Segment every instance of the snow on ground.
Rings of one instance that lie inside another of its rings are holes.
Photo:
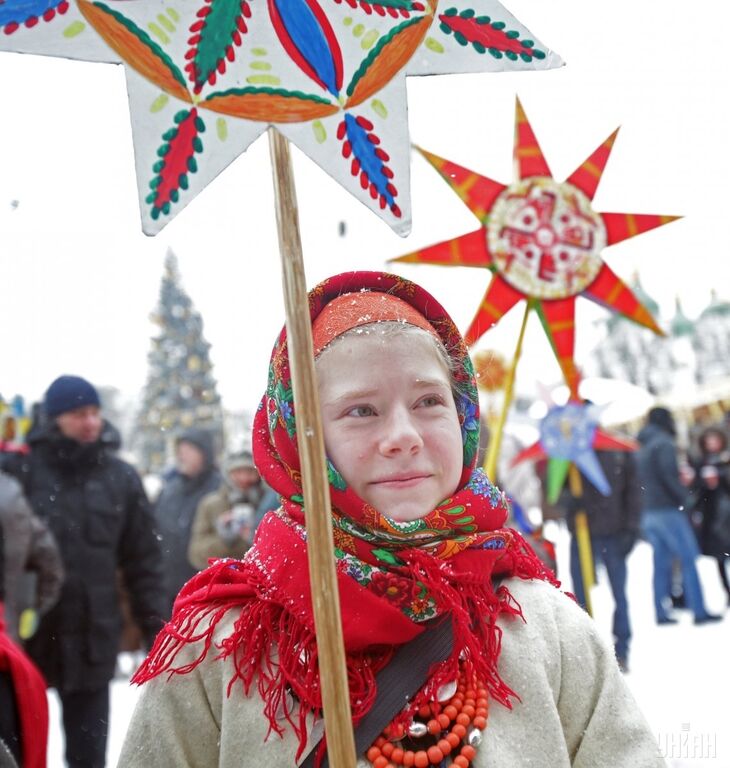
[[[629,604],[634,636],[630,660],[630,672],[625,678],[643,710],[670,768],[730,768],[730,729],[728,725],[728,699],[730,695],[730,615],[722,623],[694,627],[691,615],[683,611],[676,612],[680,624],[658,627],[654,622],[651,582],[651,548],[642,542],[634,550],[629,561]],[[138,693],[124,681],[115,681],[112,686],[112,706],[108,758],[109,767],[115,766]],[[719,614],[725,611],[725,596],[720,584],[714,559],[701,558],[699,566],[708,609]],[[593,591],[594,615],[606,639],[611,640],[612,600],[607,582],[599,576],[599,584]],[[51,733],[49,741],[49,768],[62,768],[62,739],[59,726],[58,701],[52,692],[49,696],[51,711]],[[567,573],[567,535],[561,531],[557,534],[559,566],[564,577]]]

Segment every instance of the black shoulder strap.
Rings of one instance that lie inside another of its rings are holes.
[[[442,619],[436,619],[435,623],[411,641],[399,647],[389,664],[376,675],[376,699],[371,709],[361,720],[354,733],[357,756],[363,755],[383,730],[427,681],[429,672],[434,665],[447,659],[453,650],[453,629],[451,617],[447,615]],[[313,768],[319,744],[317,742],[299,768]],[[321,764],[322,768],[329,768],[326,754]]]

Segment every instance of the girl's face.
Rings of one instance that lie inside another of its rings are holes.
[[[373,327],[339,340],[318,359],[317,368],[325,441],[328,456],[353,490],[380,513],[397,521],[410,521],[422,518],[457,489],[462,470],[463,452],[461,432],[449,376],[431,340],[423,333],[408,333],[384,336]]]

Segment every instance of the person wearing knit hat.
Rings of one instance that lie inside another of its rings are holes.
[[[66,575],[59,602],[41,617],[35,634],[26,642],[26,649],[43,674],[49,687],[57,689],[61,703],[67,768],[104,768],[109,716],[109,684],[114,674],[122,627],[118,572],[131,599],[133,617],[140,629],[147,648],[151,645],[164,615],[160,548],[149,504],[136,470],[117,456],[120,445],[119,433],[102,415],[99,394],[89,381],[76,375],[62,375],[49,384],[43,402],[43,415],[28,434],[29,455],[13,454],[3,467],[20,482],[35,514],[46,524],[58,543]]]
[[[54,418],[64,413],[86,406],[100,407],[101,403],[97,391],[92,384],[82,377],[70,375],[62,375],[52,382],[45,394],[44,401],[45,411],[48,417]]]
[[[229,455],[225,463],[226,482],[216,491],[204,497],[198,506],[193,524],[188,555],[190,562],[199,569],[206,568],[210,559],[226,557],[242,558],[251,546],[256,528],[265,513],[280,506],[278,496],[262,479],[255,465],[251,451],[245,450]]]
[[[48,388],[44,396],[43,411],[47,418],[54,421],[64,436],[81,444],[94,444],[99,438],[103,425],[100,399],[94,386],[84,378],[72,375],[62,375],[55,379]]]
[[[623,680],[614,655],[589,616],[567,595],[518,532],[505,526],[509,501],[476,464],[479,440],[479,403],[474,372],[464,340],[443,307],[422,288],[394,274],[354,272],[332,277],[312,290],[309,299],[331,504],[322,514],[330,515],[345,649],[345,671],[360,766],[492,768],[533,765],[554,768],[658,768],[664,764],[654,737]],[[126,768],[192,766],[293,768],[321,764],[330,736],[322,737],[322,689],[312,603],[327,596],[311,594],[308,565],[310,555],[297,436],[306,425],[293,400],[286,329],[274,345],[266,390],[253,422],[253,454],[262,477],[281,495],[281,507],[265,516],[244,559],[218,559],[181,589],[170,620],[132,681],[144,684],[118,763]]]

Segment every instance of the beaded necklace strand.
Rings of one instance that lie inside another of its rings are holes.
[[[435,701],[421,707],[413,721],[407,728],[402,725],[388,725],[367,752],[367,758],[374,768],[413,768],[427,768],[431,765],[446,768],[468,768],[476,754],[476,749],[482,740],[482,733],[487,726],[488,704],[486,685],[475,679],[469,685],[462,670],[454,688]],[[429,746],[418,746],[430,738],[433,743]]]

